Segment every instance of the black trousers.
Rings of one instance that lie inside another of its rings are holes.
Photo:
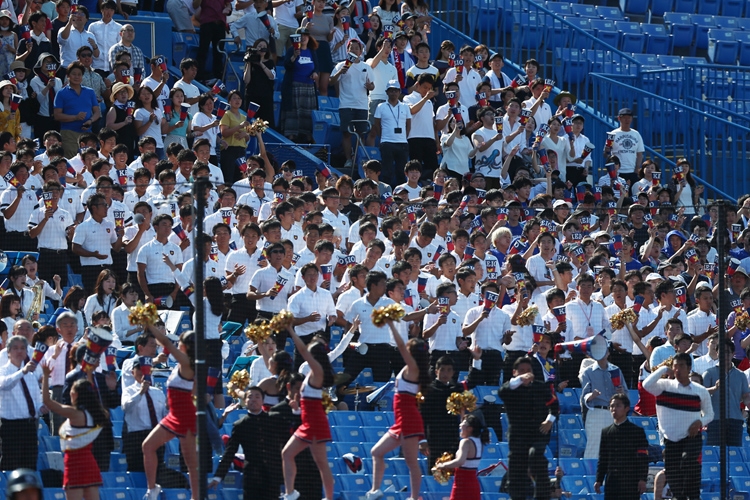
[[[232,296],[232,301],[229,307],[229,315],[226,320],[244,324],[246,322],[251,323],[254,321],[258,314],[254,300],[247,300],[247,296],[243,293],[237,293]]]
[[[481,358],[482,362],[482,368],[480,372],[480,380],[482,385],[500,386],[500,376],[503,369],[503,358],[500,351],[489,349],[483,349]]]
[[[386,142],[380,144],[382,169],[381,180],[392,185],[401,184],[405,182],[404,166],[409,160],[409,147],[408,143],[396,143]]]
[[[301,355],[295,347],[293,359],[294,361],[294,367],[295,371],[299,369],[299,367],[305,362]],[[306,345],[307,345],[313,340],[314,334],[308,334],[310,335],[300,336],[300,340]],[[282,348],[283,350],[283,345]]]
[[[230,146],[220,152],[220,167],[224,176],[225,184],[229,185],[235,182],[235,179],[240,178],[241,174],[235,160],[245,156],[245,148],[240,146]]]
[[[635,384],[633,383],[635,378],[633,370],[633,358],[632,354],[626,352],[622,353],[611,350],[610,352],[609,361],[620,368],[628,388],[632,388],[637,387],[637,378]]]
[[[0,469],[5,470],[14,470],[20,468],[27,468],[33,470],[37,470],[38,447],[37,436],[37,419],[33,418],[28,419],[8,420],[4,419],[0,420]]]
[[[637,490],[638,483],[638,479],[634,478],[632,474],[616,471],[613,473],[608,473],[604,482],[604,500],[639,500],[641,497]]]
[[[344,372],[352,377],[352,381],[358,376],[363,369],[367,367],[371,368],[374,382],[387,382],[391,377],[391,361],[393,357],[394,347],[389,344],[368,344],[368,348],[367,353],[363,355],[354,351],[348,352],[344,359]]]
[[[199,80],[205,80],[214,77],[222,78],[223,70],[223,59],[222,55],[219,51],[219,41],[225,37],[225,27],[224,23],[216,22],[211,22],[200,25],[198,57],[199,65],[203,65],[199,70]],[[208,60],[208,53],[210,45],[212,48],[212,68],[207,68],[205,65]]]
[[[702,448],[702,436],[700,433],[694,437],[688,437],[676,442],[665,439],[664,460],[666,478],[674,496],[675,500],[696,499],[700,498],[701,465],[700,461]]]
[[[530,474],[535,480],[536,488],[533,496],[534,500],[550,500],[550,487],[548,475],[548,462],[544,454],[547,442],[525,442],[521,439],[520,444],[511,438],[509,444],[508,469],[508,492],[512,500],[525,500],[531,484]]]
[[[409,149],[409,155],[411,160],[418,160],[422,162],[423,169],[421,179],[432,179],[432,175],[439,167],[437,155],[437,146],[434,139],[430,138],[414,138],[408,139]]]
[[[5,240],[3,243],[3,249],[7,251],[36,251],[37,247],[37,239],[29,237],[28,232],[23,232],[7,231]]]
[[[147,429],[142,431],[126,432],[123,433],[123,450],[126,456],[129,471],[134,472],[145,472],[143,461],[143,457],[142,444],[151,431]],[[157,450],[157,457],[159,465],[164,463],[165,446],[163,446]]]
[[[580,388],[581,386],[578,375],[581,364],[585,356],[577,353],[572,353],[572,358],[561,358],[558,365],[559,375],[558,381],[560,382],[568,380],[568,388]]]
[[[43,248],[39,248],[38,271],[37,275],[41,279],[47,282],[54,289],[53,275],[59,275],[61,279],[61,287],[66,286],[68,281],[68,253],[67,248],[62,250],[55,250]]]
[[[148,285],[149,291],[152,297],[157,298],[164,297],[170,295],[174,291],[175,283],[157,283],[153,284],[149,283]],[[177,304],[177,300],[175,300],[171,309],[179,310],[179,306]],[[169,309],[165,305],[161,305],[156,307],[161,310],[165,309]],[[178,296],[182,294],[180,293]]]
[[[81,277],[84,288],[87,294],[91,294],[95,293],[95,287],[97,278],[102,271],[111,267],[109,264],[104,264],[100,265],[81,265]]]

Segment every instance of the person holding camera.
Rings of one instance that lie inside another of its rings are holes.
[[[252,101],[258,103],[260,107],[255,116],[268,122],[270,128],[275,128],[275,121],[273,107],[273,97],[276,74],[274,61],[269,56],[269,43],[266,39],[260,38],[255,41],[253,46],[248,48],[243,60],[245,64],[243,78],[245,85],[245,93],[244,100],[246,104]]]

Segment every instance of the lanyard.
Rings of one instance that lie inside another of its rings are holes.
[[[398,117],[397,115],[393,113],[393,107],[388,102],[388,106],[391,113],[393,117],[396,121],[396,127],[398,127],[400,123],[400,107],[398,103],[396,106]]]
[[[583,314],[586,318],[589,328],[591,325],[591,318],[593,314],[593,300],[589,305],[589,314],[587,315],[583,306],[580,300],[580,298],[578,304]]]

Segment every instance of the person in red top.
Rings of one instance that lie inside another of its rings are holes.
[[[198,80],[203,81],[208,80],[213,75],[221,75],[223,71],[223,57],[218,48],[219,41],[225,37],[228,30],[226,22],[227,16],[232,11],[231,2],[227,0],[193,0],[193,7],[196,9],[200,7],[200,26],[198,56],[197,61],[203,61],[203,67],[199,67]],[[213,47],[213,69],[205,66],[208,56],[209,45]]]

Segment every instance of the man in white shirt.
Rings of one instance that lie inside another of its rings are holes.
[[[594,290],[594,279],[592,275],[583,272],[576,277],[577,291],[577,296],[566,304],[566,327],[567,336],[566,341],[582,340],[591,337],[609,329],[609,323],[603,305],[592,300],[591,296]],[[579,373],[581,363],[586,356],[573,352],[572,360],[565,363],[570,363],[570,373]],[[580,383],[577,376],[561,378],[569,381],[570,386],[578,387]]]
[[[708,283],[702,282],[695,288],[695,300],[698,307],[692,311],[687,316],[687,332],[692,336],[695,343],[692,350],[692,354],[697,357],[703,356],[709,353],[706,339],[710,338],[713,334],[718,332],[717,319],[716,315],[710,310],[713,305],[713,293]]]
[[[66,376],[71,369],[70,352],[78,332],[78,325],[76,317],[71,311],[65,311],[56,318],[55,325],[60,338],[55,345],[49,348],[45,354],[42,363],[52,368],[49,384],[51,393],[51,398],[55,401],[62,403],[62,391]],[[52,413],[50,416],[51,420],[50,431],[54,437],[58,435],[60,426],[66,420],[62,416]]]
[[[274,18],[277,24],[278,37],[276,39],[276,54],[280,57],[284,56],[285,49],[290,37],[299,26],[299,23],[302,17],[302,8],[304,4],[303,0],[284,0],[274,2]]]
[[[169,99],[169,87],[167,84],[169,77],[168,71],[163,71],[157,61],[162,59],[167,60],[164,56],[157,55],[151,58],[150,63],[151,73],[148,77],[144,78],[141,84],[150,88],[153,92],[156,102],[154,106],[156,108],[157,107],[163,111],[163,102],[171,102]],[[173,112],[179,112],[179,110],[173,110]]]
[[[432,74],[422,73],[416,78],[416,90],[404,98],[402,102],[409,106],[412,123],[407,139],[409,146],[409,156],[411,160],[419,160],[422,164],[424,177],[432,178],[432,173],[439,168],[437,157],[437,139],[434,124],[434,111],[432,100],[436,93],[433,89],[435,80]]]
[[[388,82],[386,90],[388,101],[378,105],[374,115],[376,132],[381,138],[382,173],[381,174],[382,179],[392,185],[397,185],[405,182],[403,170],[404,166],[409,159],[409,148],[407,140],[411,125],[411,111],[408,105],[399,101],[401,90],[398,80],[392,80]]]
[[[157,236],[145,245],[139,251],[137,259],[138,267],[138,282],[145,296],[147,302],[153,302],[155,298],[169,296],[174,301],[180,288],[175,281],[174,275],[167,264],[163,260],[165,255],[175,267],[181,270],[183,262],[181,249],[176,245],[168,240],[172,232],[173,221],[170,215],[162,214],[153,218],[153,226]],[[173,308],[177,306],[173,302]]]
[[[366,62],[373,70],[374,82],[374,89],[369,93],[368,118],[372,127],[371,131],[367,139],[367,146],[374,146],[377,135],[376,131],[374,127],[375,113],[377,107],[388,99],[386,92],[388,82],[398,79],[398,74],[394,65],[390,63],[389,58],[390,52],[392,48],[392,43],[390,39],[385,39],[381,37],[376,43],[378,50],[375,56]]]
[[[490,83],[492,89],[501,89],[511,86],[511,80],[502,70],[504,66],[504,61],[502,55],[499,53],[494,53],[489,59],[490,70],[485,75],[483,81],[486,81]],[[502,94],[499,92],[494,94],[489,99],[495,106],[499,106],[502,101]]]
[[[123,26],[112,19],[116,9],[116,2],[113,0],[107,0],[101,4],[101,9],[102,19],[90,24],[88,31],[93,34],[97,45],[100,47],[107,48],[117,44],[120,40],[120,31]],[[104,79],[112,70],[108,56],[108,51],[101,50],[98,56],[93,59],[93,67]]]
[[[361,41],[355,38],[349,41],[347,47],[347,59],[338,63],[333,70],[331,76],[331,83],[339,85],[339,100],[340,127],[342,134],[342,145],[347,161],[344,168],[349,168],[353,163],[351,143],[351,134],[348,129],[352,121],[367,121],[368,109],[368,91],[375,90],[375,75],[371,67],[361,60],[363,49]]]
[[[612,148],[605,147],[603,151],[606,158],[611,155],[616,156],[620,159],[621,164],[619,173],[625,180],[629,180],[631,185],[635,184],[639,180],[636,172],[636,168],[641,166],[645,149],[643,140],[639,132],[631,128],[633,117],[633,111],[629,108],[623,108],[619,110],[618,119],[620,123],[620,127],[608,133],[608,137],[613,136]]]
[[[454,283],[442,283],[437,288],[436,293],[438,300],[448,298],[448,312],[439,312],[435,314],[428,314],[423,322],[423,338],[429,342],[430,350],[430,365],[433,370],[438,359],[443,356],[451,356],[455,360],[463,357],[459,351],[457,342],[463,335],[461,328],[462,321],[452,309],[457,301],[457,292]],[[468,366],[462,366],[456,363],[456,374],[461,371],[468,370]]]
[[[31,214],[28,224],[30,238],[38,238],[40,258],[44,260],[44,276],[48,279],[55,274],[59,273],[67,278],[67,261],[68,239],[72,237],[75,220],[71,214],[58,206],[62,187],[58,182],[52,181],[46,183],[44,187],[43,200],[39,207]],[[50,197],[49,201],[44,197]]]
[[[460,49],[460,56],[463,61],[462,73],[459,74],[457,68],[452,68],[447,71],[444,80],[445,83],[454,82],[458,83],[463,99],[464,104],[470,107],[476,105],[476,89],[482,78],[480,74],[473,68],[474,62],[474,52],[472,46],[466,45]],[[456,61],[457,65],[460,62]]]
[[[477,117],[482,125],[472,136],[472,141],[477,150],[475,161],[476,171],[485,177],[487,189],[496,189],[511,183],[508,175],[502,176],[504,132],[498,132],[495,125],[495,112],[492,107],[487,106],[477,111]]]
[[[545,84],[543,79],[539,78],[530,83],[532,93],[532,97],[524,101],[523,102],[523,108],[527,110],[531,110],[536,123],[536,132],[542,124],[547,124],[552,115],[551,107],[544,101],[549,96],[548,92],[545,92]]]
[[[58,33],[58,43],[60,47],[61,65],[64,68],[77,59],[76,53],[79,48],[86,45],[92,48],[93,54],[96,60],[100,57],[100,49],[93,33],[85,29],[85,27],[89,19],[89,13],[87,8],[79,4],[77,12],[70,15],[67,24]]]
[[[300,272],[305,285],[291,297],[287,308],[293,314],[295,331],[303,342],[308,345],[312,340],[315,333],[324,333],[327,328],[335,322],[337,316],[333,299],[330,292],[318,286],[319,271],[317,266],[313,263],[303,265]],[[295,367],[299,367],[304,360],[295,349]]]
[[[38,243],[26,234],[29,220],[38,203],[35,193],[31,190],[26,189],[25,185],[29,177],[28,167],[20,162],[15,162],[9,171],[16,177],[11,181],[16,183],[16,187],[9,183],[0,196],[0,211],[3,215],[6,231],[3,244],[3,250],[34,250]]]
[[[244,246],[230,253],[226,260],[226,275],[234,271],[236,265],[245,266],[245,273],[238,276],[232,288],[233,292],[228,321],[243,323],[247,320],[251,322],[257,317],[256,302],[248,300],[246,295],[249,289],[251,280],[256,271],[261,268],[261,260],[262,248],[258,246],[261,235],[261,231],[257,224],[250,222],[241,228],[241,235]]]
[[[271,38],[278,39],[280,35],[276,21],[267,11],[268,0],[254,0],[253,4],[246,9],[243,16],[235,21],[229,24],[230,32],[237,46],[241,46],[241,42],[238,33],[239,28],[244,31],[246,46],[251,48],[259,38],[270,42]]]
[[[327,207],[322,212],[324,221],[330,224],[333,228],[341,231],[342,237],[340,246],[341,250],[345,250],[347,241],[350,223],[349,218],[339,210],[340,204],[340,199],[338,190],[332,186],[324,190],[322,194],[323,201]]]
[[[184,102],[191,105],[189,112],[191,116],[195,116],[195,114],[199,112],[198,103],[200,96],[200,91],[193,82],[197,74],[198,68],[197,62],[193,59],[189,58],[185,58],[180,63],[180,70],[183,77],[175,83],[173,88],[178,88],[182,90],[185,97]]]
[[[573,132],[575,139],[573,146],[578,157],[575,160],[567,159],[567,180],[570,180],[574,186],[578,184],[577,178],[581,182],[585,182],[587,178],[591,173],[590,169],[592,164],[592,160],[591,153],[586,159],[581,159],[581,155],[583,154],[586,147],[590,142],[589,138],[582,133],[585,122],[584,116],[577,114],[572,117]],[[572,175],[571,168],[581,169],[574,178]]]
[[[106,218],[108,209],[105,196],[101,193],[96,193],[89,198],[87,207],[90,217],[76,227],[72,242],[72,251],[81,258],[81,275],[84,287],[88,293],[93,293],[96,280],[102,270],[111,266],[113,262],[112,257],[112,251],[119,252],[122,246],[122,240],[124,233],[124,227],[117,227],[115,221]]]

